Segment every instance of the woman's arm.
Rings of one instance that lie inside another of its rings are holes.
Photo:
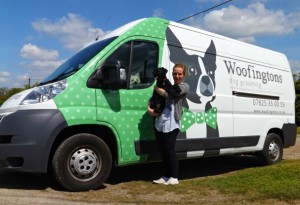
[[[154,90],[160,95],[164,97],[165,97],[165,94],[167,94],[165,90],[162,88],[160,88],[155,85]]]
[[[189,92],[189,85],[186,83],[182,83],[178,85],[181,91],[180,92],[180,96],[186,96]]]
[[[154,112],[154,109],[150,108],[150,104],[149,101],[147,106],[148,108],[148,112],[152,117],[156,117],[159,116],[159,113]]]
[[[180,84],[176,84],[172,86],[174,87],[167,91],[161,88],[158,88],[156,85],[154,88],[160,95],[166,98],[180,98],[187,95],[189,91],[189,85],[186,83],[182,83]]]
[[[162,96],[166,98],[173,98],[171,97],[176,98],[181,98],[182,96],[186,96],[188,94],[189,90],[189,85],[186,83],[182,83],[177,85],[173,85],[178,87],[178,88],[173,90],[173,91],[169,93],[170,92],[168,92],[162,88],[160,88],[156,86],[154,88],[157,93]],[[179,91],[174,91],[177,90]]]

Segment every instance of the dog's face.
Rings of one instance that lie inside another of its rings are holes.
[[[130,84],[132,85],[136,84],[140,84],[141,82],[140,78],[140,74],[138,73],[134,75],[131,75],[130,80]]]
[[[181,44],[172,31],[168,27],[167,32],[167,39],[170,52],[170,59],[174,64],[180,62],[186,65],[187,71],[185,79],[185,82],[189,84],[190,88],[190,91],[187,97],[189,100],[195,103],[199,103],[203,102],[204,103],[214,100],[215,96],[214,91],[216,86],[215,77],[215,72],[217,67],[216,64],[216,51],[215,46],[213,41],[211,41],[209,46],[206,51],[203,57],[196,55],[190,55],[182,48]],[[177,46],[169,46],[175,43]]]
[[[155,79],[156,77],[158,81],[160,80],[164,80],[166,77],[166,73],[167,75],[168,70],[162,67],[160,68],[155,68],[153,71],[153,75]]]

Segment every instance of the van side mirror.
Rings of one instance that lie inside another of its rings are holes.
[[[126,88],[127,81],[126,72],[126,71],[120,60],[111,60],[109,61],[104,63],[101,68],[103,80],[102,78],[102,81],[103,82],[102,87],[105,89],[109,89],[116,90],[122,88]]]
[[[112,59],[111,61],[105,62],[104,63],[101,67],[94,72],[90,78],[87,83],[88,87],[93,87],[105,89],[117,90],[121,88],[126,88],[127,82],[126,71],[121,61]]]

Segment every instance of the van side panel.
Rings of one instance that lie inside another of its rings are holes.
[[[214,39],[207,35],[203,35],[201,32],[184,28],[178,25],[170,25],[167,31],[167,42],[169,50],[171,68],[177,62],[181,62],[185,64],[187,68],[187,73],[185,81],[190,87],[190,91],[187,97],[187,102],[185,106],[184,113],[181,122],[181,137],[177,144],[183,146],[178,143],[190,145],[196,145],[191,147],[186,146],[187,157],[205,156],[212,155],[216,155],[220,154],[220,148],[225,146],[231,146],[232,140],[236,141],[235,145],[240,144],[241,141],[239,137],[230,139],[233,135],[233,116],[232,118],[233,103],[231,95],[232,91],[228,83],[231,79],[231,75],[223,75],[222,66],[222,47],[224,50],[221,39]],[[193,143],[198,140],[200,143]]]
[[[283,143],[292,144],[296,136],[285,136],[289,133],[285,127],[289,124],[294,125],[294,104],[295,97],[291,72],[285,56],[279,53],[240,42],[229,38],[161,19],[152,18],[141,21],[123,33],[101,52],[76,75],[68,79],[71,85],[66,91],[57,97],[56,103],[66,119],[68,125],[85,124],[92,124],[109,125],[116,135],[118,155],[118,166],[152,159],[148,152],[157,152],[155,145],[152,127],[152,119],[146,112],[146,104],[153,91],[153,85],[145,89],[135,90],[104,91],[99,89],[90,89],[86,87],[86,80],[103,62],[112,53],[125,42],[135,40],[151,41],[157,43],[159,47],[159,55],[158,66],[167,66],[170,79],[172,82],[171,69],[175,63],[182,62],[187,66],[187,75],[185,80],[189,84],[191,89],[186,102],[184,115],[181,122],[181,130],[176,149],[185,157],[207,156],[231,153],[257,151],[262,149],[266,135],[273,128],[282,130],[285,139]],[[263,106],[266,102],[273,106]],[[128,125],[123,125],[125,121]]]
[[[188,72],[185,80],[191,87],[182,122],[182,133],[178,142],[182,143],[191,139],[203,139],[198,151],[190,147],[191,152],[187,152],[187,157],[258,151],[262,150],[266,135],[273,129],[281,130],[285,146],[292,145],[295,141],[296,133],[287,131],[287,127],[295,127],[295,116],[294,109],[295,95],[292,74],[286,58],[283,54],[241,42],[218,35],[171,22],[167,30],[166,40],[169,49],[170,63],[170,68],[177,62],[182,62],[187,65]],[[214,142],[215,146],[209,146],[204,140]],[[226,139],[233,138],[234,143],[226,143]],[[250,141],[251,137],[257,138],[256,144]],[[243,141],[243,146],[239,147],[235,145]]]
[[[234,101],[234,135],[257,134],[261,135],[261,139],[256,149],[260,150],[263,146],[265,137],[272,128],[282,129],[285,123],[294,123],[294,101],[293,88],[291,76],[291,72],[260,64],[254,61],[248,62],[239,61],[237,60],[233,69],[233,80],[238,83],[233,87]]]

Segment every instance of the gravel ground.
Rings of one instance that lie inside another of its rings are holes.
[[[23,173],[14,173],[0,171],[0,205],[5,204],[15,205],[32,204],[37,205],[41,204],[46,205],[50,204],[63,205],[78,205],[87,204],[91,205],[95,204],[108,204],[112,205],[117,203],[98,203],[84,202],[80,201],[85,197],[85,192],[73,193],[64,191],[59,187],[51,176],[47,175],[39,175]],[[252,166],[253,162],[245,160],[237,159],[233,157],[225,157],[227,158],[206,159],[208,158],[198,159],[201,162],[197,161],[187,160],[180,162],[180,173],[184,173],[180,178],[184,180],[207,176],[224,174],[236,170]],[[127,182],[137,180],[141,180],[150,181],[159,175],[160,166],[158,162],[153,164],[138,165],[120,168],[113,171],[113,177],[109,179],[104,192],[122,193],[122,185]],[[294,146],[284,150],[283,160],[296,159],[300,159],[300,140],[298,140]],[[196,164],[201,164],[198,168]],[[87,197],[91,195],[86,194]]]

